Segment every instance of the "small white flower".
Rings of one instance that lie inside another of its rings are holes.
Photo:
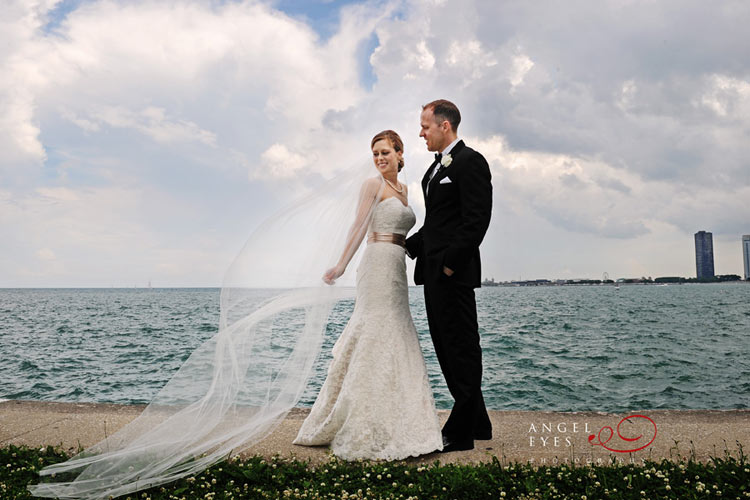
[[[443,167],[447,167],[451,164],[452,160],[452,158],[450,154],[445,154],[441,159],[441,164]]]

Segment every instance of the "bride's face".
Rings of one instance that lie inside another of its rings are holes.
[[[398,163],[402,157],[402,153],[395,150],[389,140],[385,139],[381,139],[374,144],[372,150],[374,163],[381,175],[398,174]]]

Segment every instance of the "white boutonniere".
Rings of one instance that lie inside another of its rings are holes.
[[[451,164],[452,160],[452,158],[450,154],[445,154],[441,159],[441,164],[443,167],[447,167]]]

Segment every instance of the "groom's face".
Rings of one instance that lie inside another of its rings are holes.
[[[420,120],[421,128],[420,136],[425,139],[428,151],[435,152],[441,152],[447,144],[445,144],[445,128],[436,122],[432,109],[424,109],[421,114]]]

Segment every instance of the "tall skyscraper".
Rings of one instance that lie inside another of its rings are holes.
[[[714,260],[713,253],[712,232],[700,231],[695,234],[695,244],[696,264],[697,278],[712,278],[715,276],[714,271]]]
[[[743,235],[742,239],[743,249],[744,273],[744,280],[750,280],[750,235]]]

